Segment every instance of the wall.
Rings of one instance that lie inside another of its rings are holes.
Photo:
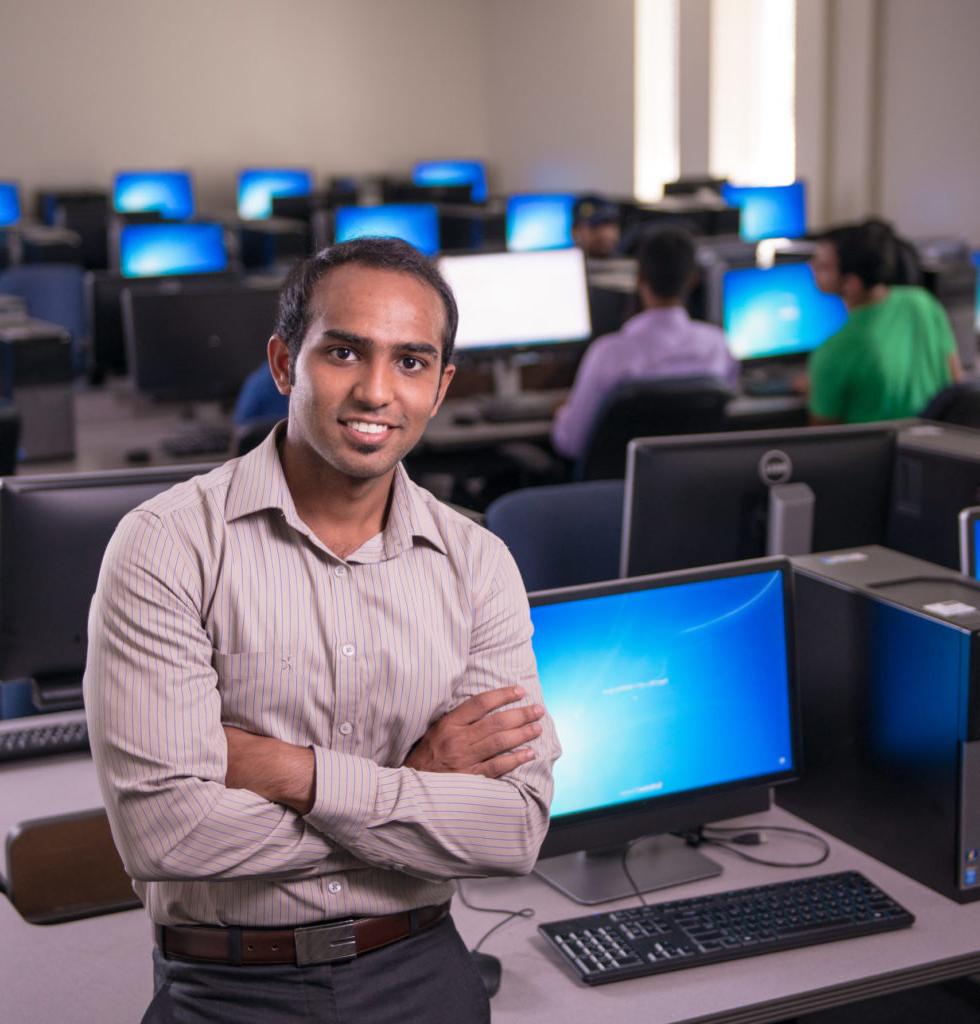
[[[485,5],[486,94],[490,150],[501,170],[498,182],[505,190],[538,189],[596,189],[613,194],[632,194],[633,181],[633,0],[489,0]]]
[[[107,0],[25,0],[4,4],[0,45],[4,85],[0,93],[0,177],[14,177],[27,186],[86,184],[108,187],[114,170],[125,167],[186,166],[195,172],[201,205],[232,206],[235,170],[246,164],[299,164],[323,173],[362,170],[407,169],[414,158],[450,155],[485,157],[489,154],[481,33],[483,0],[169,0],[164,4]]]

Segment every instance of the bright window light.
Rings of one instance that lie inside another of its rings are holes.
[[[674,180],[679,176],[679,114],[678,65],[679,29],[678,0],[636,0],[635,9],[634,190],[636,197],[644,201],[654,201],[662,196],[664,183]]]
[[[709,158],[711,173],[739,184],[762,185],[785,185],[795,179],[795,112],[796,0],[711,0],[710,105]]]

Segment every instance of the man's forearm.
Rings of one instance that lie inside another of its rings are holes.
[[[226,726],[224,730],[228,743],[228,767],[225,780],[226,788],[248,790],[274,803],[279,803],[305,816],[313,806],[315,789],[315,759],[312,749]]]

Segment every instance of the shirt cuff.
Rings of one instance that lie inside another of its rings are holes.
[[[305,818],[312,826],[325,835],[341,838],[358,833],[371,819],[376,804],[379,767],[369,759],[336,751],[319,746],[313,746],[316,773],[313,806]]]

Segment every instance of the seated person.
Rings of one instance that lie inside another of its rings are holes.
[[[847,323],[811,354],[808,370],[810,420],[815,424],[867,422],[918,415],[937,391],[963,377],[949,320],[939,302],[922,287],[892,284],[901,277],[902,244],[888,224],[873,220],[830,230],[819,239],[811,264],[817,286],[824,292],[841,296],[850,313]]]
[[[233,415],[233,421],[236,426],[241,426],[260,420],[267,420],[286,417],[288,410],[288,397],[280,393],[266,363],[250,373],[243,383],[238,395]]]
[[[588,259],[607,259],[616,255],[619,249],[620,238],[621,234],[619,209],[617,205],[595,195],[580,197],[575,204],[573,215],[572,237],[576,246],[582,250]]]
[[[602,403],[618,386],[628,382],[699,376],[713,376],[734,387],[738,374],[738,365],[728,349],[722,329],[691,319],[684,305],[688,293],[696,281],[695,246],[690,233],[676,228],[664,228],[649,235],[640,247],[638,288],[642,311],[628,320],[618,332],[597,339],[588,348],[579,367],[568,401],[557,410],[552,429],[552,442],[557,451],[570,458],[581,457]]]

